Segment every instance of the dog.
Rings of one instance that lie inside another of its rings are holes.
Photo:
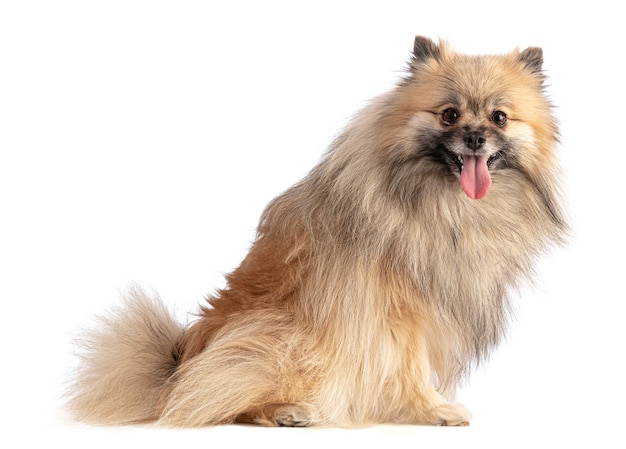
[[[357,114],[306,177],[269,203],[262,215],[255,240],[240,266],[226,276],[226,286],[210,297],[189,326],[177,323],[160,300],[133,286],[121,307],[102,317],[99,326],[82,337],[80,360],[69,394],[68,408],[80,419],[91,423],[122,424],[154,421],[161,425],[191,427],[233,423],[250,423],[273,426],[357,426],[385,423],[462,426],[470,423],[471,413],[454,399],[458,386],[475,367],[485,361],[504,336],[511,310],[510,291],[532,276],[534,260],[549,247],[563,243],[567,230],[560,193],[557,158],[558,126],[545,91],[542,49],[533,47],[500,55],[466,55],[454,51],[447,42],[417,36],[407,72],[392,90],[378,97]]]

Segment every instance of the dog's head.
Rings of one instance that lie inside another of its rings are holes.
[[[551,108],[543,93],[542,49],[534,47],[504,55],[465,55],[454,52],[444,42],[437,44],[425,37],[416,37],[409,74],[399,88],[389,115],[389,123],[405,128],[398,133],[412,138],[412,145],[395,146],[396,155],[406,158],[407,162],[428,162],[430,170],[450,179],[456,179],[467,196],[474,199],[481,199],[487,195],[492,185],[492,176],[500,170],[510,168],[537,174],[547,162],[551,165],[552,153],[557,137],[556,123],[551,114]]]

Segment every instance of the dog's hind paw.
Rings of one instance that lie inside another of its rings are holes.
[[[312,414],[308,406],[296,404],[269,404],[255,410],[239,415],[235,421],[239,423],[254,424],[266,426],[297,427],[305,427],[313,424]]]
[[[312,421],[310,414],[307,408],[302,406],[287,404],[277,407],[274,411],[272,418],[276,425],[287,427],[302,427],[309,426]]]

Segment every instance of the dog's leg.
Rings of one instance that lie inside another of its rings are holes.
[[[413,393],[410,407],[413,411],[407,418],[408,422],[412,423],[439,426],[468,426],[472,418],[471,412],[462,404],[449,402],[442,395],[437,392],[427,379],[413,379],[412,385],[411,389]]]
[[[434,344],[428,344],[434,337],[424,330],[428,327],[418,323],[411,329],[422,329],[422,332],[415,332],[407,333],[404,339],[398,340],[401,345],[400,350],[404,355],[406,362],[399,374],[399,384],[403,386],[403,395],[408,413],[404,416],[405,422],[420,424],[444,426],[468,426],[472,416],[466,407],[457,403],[450,402],[439,392],[435,389],[434,368],[437,358],[430,360],[434,356],[433,349]],[[449,386],[443,393],[453,398],[453,386]],[[447,375],[445,370],[438,375]]]
[[[222,335],[214,340],[200,353],[180,365],[170,380],[171,387],[162,401],[161,424],[192,427],[237,422],[255,423],[269,425],[298,426],[308,425],[312,420],[311,415],[304,406],[290,404],[307,403],[311,395],[311,378],[315,374],[302,368],[306,342],[288,316],[280,316],[278,310],[270,315],[264,310],[250,312],[219,331]]]

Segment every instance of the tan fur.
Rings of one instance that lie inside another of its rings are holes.
[[[227,277],[227,287],[209,299],[198,320],[182,332],[160,305],[136,291],[127,303],[125,312],[105,322],[104,327],[91,335],[70,403],[80,417],[90,422],[119,423],[152,420],[171,426],[197,426],[238,422],[272,425],[330,425],[351,426],[382,422],[452,425],[468,425],[471,415],[462,405],[453,403],[457,386],[476,364],[482,362],[504,334],[510,309],[508,291],[532,274],[532,261],[547,245],[561,241],[565,226],[559,205],[554,150],[558,134],[549,104],[542,93],[541,50],[533,48],[499,56],[467,56],[418,36],[408,76],[393,90],[378,98],[356,116],[311,174],[269,204],[262,216],[256,240],[241,265]],[[506,153],[492,171],[493,186],[485,198],[473,201],[464,194],[455,175],[426,153],[427,142],[448,130],[484,129],[489,141],[506,142]],[[459,123],[450,128],[441,124],[441,110],[451,103],[461,111]],[[498,130],[488,118],[496,106],[510,118],[504,128]]]
[[[109,316],[99,318],[99,327],[85,333],[77,342],[82,348],[80,365],[72,390],[75,394],[70,404],[71,409],[81,420],[106,424],[151,421],[158,418],[157,405],[163,387],[174,371],[176,363],[172,350],[182,334],[182,328],[173,319],[158,298],[151,298],[137,287],[132,287],[125,297],[124,307],[114,310]]]

